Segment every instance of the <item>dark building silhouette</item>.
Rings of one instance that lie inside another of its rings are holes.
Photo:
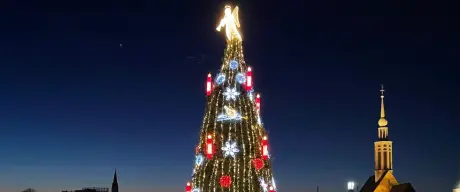
[[[70,191],[61,191],[64,192],[109,192],[109,189],[107,188],[99,188],[94,187],[90,188],[84,188],[80,190]]]
[[[383,175],[384,177],[383,177],[376,182],[374,182],[375,180],[375,176],[371,176],[366,182],[362,189],[361,188],[360,192],[372,192],[376,191],[377,187],[380,185],[384,185],[384,178],[388,173],[389,172],[385,172]],[[393,185],[391,189],[390,188],[390,192],[416,192],[412,185],[409,183],[405,183],[401,184]]]
[[[104,188],[92,187],[90,188],[83,188],[79,190],[67,190],[61,192],[109,192],[109,188]],[[112,187],[111,191],[114,192],[119,192],[118,188],[117,175],[116,169],[114,175],[113,180]]]
[[[118,187],[117,177],[117,173],[115,169],[114,178],[113,176],[112,190],[111,188],[112,192],[119,192]]]

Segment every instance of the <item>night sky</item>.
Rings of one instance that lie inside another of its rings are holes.
[[[194,155],[205,106],[205,80],[208,72],[217,73],[225,46],[225,35],[215,30],[226,2],[218,1],[86,1],[9,1],[0,3],[0,192],[17,192],[31,186],[41,192],[50,192],[87,187],[110,187],[114,169],[118,169],[120,192],[165,192],[182,191],[192,172]],[[304,1],[287,0],[283,1],[239,1],[245,61],[253,66],[255,87],[262,95],[262,118],[269,135],[275,177],[280,192],[315,191],[319,185],[321,192],[345,191],[346,182],[351,179],[362,185],[373,172],[373,143],[377,138],[377,125],[380,103],[380,84],[385,84],[386,94],[385,99],[390,138],[394,143],[394,173],[399,182],[411,182],[419,192],[451,191],[460,179],[460,131],[454,116],[460,90],[458,86],[458,44],[453,29],[457,22],[447,16],[454,6],[440,1],[431,2],[390,0],[382,1],[359,0],[355,1],[323,0]]]

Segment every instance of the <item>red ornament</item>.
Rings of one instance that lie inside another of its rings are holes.
[[[269,187],[269,192],[275,192],[274,187],[272,186]]]
[[[254,166],[257,170],[261,170],[265,165],[263,160],[261,158],[257,158],[253,160],[253,164]]]
[[[225,188],[229,188],[231,184],[232,180],[231,182],[231,177],[226,175],[225,175],[221,177],[219,183],[220,181],[220,185]]]
[[[184,191],[188,192],[191,192],[191,184],[192,183],[188,182],[186,184],[186,190]]]

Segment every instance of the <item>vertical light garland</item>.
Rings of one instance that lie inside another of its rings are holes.
[[[212,117],[214,118],[212,124],[213,122],[213,126],[211,127],[210,127],[212,132],[214,133],[214,138],[218,138],[216,137],[217,127],[217,122],[216,120],[217,116],[220,112],[218,111],[219,107],[222,108],[221,95],[222,97],[222,90],[223,89],[219,88],[219,92],[215,95],[215,102],[216,102],[213,112]],[[213,169],[212,167],[212,173],[210,177],[208,177],[208,181],[207,181],[209,184],[208,192],[210,189],[217,189],[215,188],[220,186],[218,186],[218,182],[217,180],[218,174],[217,174],[219,166],[219,162],[217,158],[212,160]],[[220,142],[216,140],[215,142],[218,143]]]

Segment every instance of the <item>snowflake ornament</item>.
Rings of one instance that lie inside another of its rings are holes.
[[[223,94],[226,98],[226,100],[231,100],[229,99],[236,100],[236,96],[238,96],[241,94],[235,90],[237,89],[235,88],[226,88],[226,90]]]
[[[268,184],[266,183],[264,178],[262,176],[260,179],[259,177],[260,184],[264,192],[268,192]]]
[[[226,142],[224,147],[222,147],[222,150],[225,151],[224,156],[226,157],[230,155],[230,157],[231,155],[234,159],[237,152],[238,154],[239,150],[237,147],[237,146],[236,142],[228,141]]]

